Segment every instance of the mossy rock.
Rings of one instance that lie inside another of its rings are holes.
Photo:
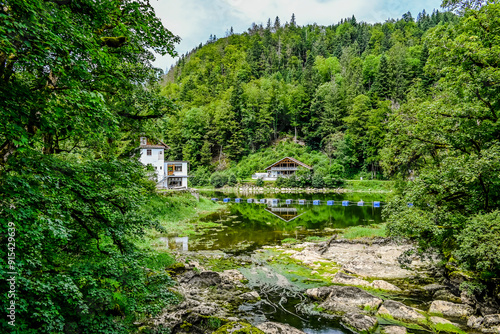
[[[168,272],[171,272],[177,274],[181,273],[185,271],[186,271],[185,265],[182,263],[181,263],[178,262],[173,264],[167,268]]]
[[[212,334],[265,334],[264,332],[248,323],[242,322],[231,322],[221,327]]]

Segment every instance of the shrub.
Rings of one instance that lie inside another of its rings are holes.
[[[457,257],[466,263],[468,267],[480,273],[486,278],[490,276],[498,277],[500,274],[500,253],[497,246],[500,245],[500,211],[496,211],[486,214],[479,214],[471,218],[469,222],[458,237],[458,244],[460,245],[457,251]]]
[[[237,179],[235,175],[236,174],[231,174],[228,179],[227,185],[228,184],[229,186],[233,186],[237,184]]]
[[[191,177],[188,179],[190,183],[191,186],[205,186],[210,185],[210,171],[207,169],[209,168],[201,167],[191,173]]]
[[[328,175],[323,178],[324,184],[325,187],[330,188],[335,188],[342,187],[344,184],[344,180],[339,177],[334,176],[330,175]]]
[[[264,185],[264,182],[262,178],[258,178],[260,179],[257,179],[256,184],[256,186],[261,187]]]
[[[215,188],[221,188],[228,183],[228,179],[226,175],[225,175],[221,173],[217,172],[211,175],[210,182]]]
[[[278,177],[276,180],[275,185],[277,187],[282,187],[286,186],[287,182],[287,179],[283,177],[279,176]]]
[[[312,178],[312,187],[317,188],[323,188],[325,185],[325,183],[323,179],[323,175],[319,174],[320,173],[315,173]]]

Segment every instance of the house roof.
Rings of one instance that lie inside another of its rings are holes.
[[[147,142],[147,144],[145,145],[140,145],[140,148],[145,149],[170,149],[170,147],[161,141],[158,142],[160,143],[152,143],[148,137]]]
[[[290,157],[286,157],[282,159],[265,168],[265,170],[267,170],[278,164],[283,161],[283,160],[288,159],[303,167],[308,169],[311,170],[314,168],[303,163],[296,159]]]

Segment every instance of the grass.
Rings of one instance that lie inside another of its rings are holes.
[[[346,229],[341,232],[341,236],[346,239],[372,238],[379,237],[387,237],[386,230],[386,224],[374,224],[369,226],[357,226],[351,227]]]
[[[165,193],[161,195],[157,195],[151,198],[149,203],[144,208],[145,214],[150,214],[159,221],[162,227],[164,227],[169,234],[175,234],[180,236],[194,234],[196,227],[195,219],[200,218],[209,214],[217,211],[224,207],[224,206],[202,196],[198,202],[195,197],[188,193],[178,193]]]
[[[371,180],[346,180],[345,185],[345,189],[355,192],[388,192],[392,191],[395,187],[395,181]]]

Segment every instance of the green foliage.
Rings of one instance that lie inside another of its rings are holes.
[[[136,317],[158,313],[164,306],[175,301],[176,297],[164,288],[172,282],[164,269],[152,263],[147,250],[136,252],[135,238],[141,237],[145,228],[160,228],[150,215],[142,213],[140,209],[154,189],[154,185],[146,180],[144,168],[136,162],[119,160],[76,162],[63,156],[58,157],[29,151],[9,159],[9,169],[3,174],[1,202],[4,208],[3,213],[2,233],[7,234],[7,222],[13,222],[16,228],[16,251],[19,257],[16,269],[18,273],[18,325],[27,333],[41,330],[49,332],[72,331],[78,328],[93,331],[127,332]],[[125,317],[125,321],[114,321],[115,317]],[[148,273],[147,265],[153,265],[152,271]]]
[[[155,195],[149,196],[145,205],[143,205],[141,210],[143,215],[151,215],[154,219],[158,221],[161,226],[163,231],[170,233],[181,235],[186,235],[195,233],[196,223],[195,219],[205,214],[214,212],[221,208],[221,205],[210,200],[200,195],[199,202],[191,193],[167,192],[160,195]]]
[[[210,185],[210,178],[211,174],[208,168],[206,167],[200,167],[196,170],[191,172],[190,176],[188,180],[190,182],[190,186],[196,187],[197,186],[206,186]]]
[[[149,249],[139,250],[137,244],[146,229],[161,228],[152,216],[140,210],[156,187],[147,178],[146,170],[133,157],[139,133],[157,135],[153,122],[175,108],[170,100],[160,95],[156,84],[162,71],[152,67],[153,53],[176,55],[172,47],[180,40],[163,26],[148,1],[34,1],[7,0],[0,7],[0,101],[0,205],[2,213],[0,233],[7,235],[7,224],[12,223],[16,229],[16,331],[20,333],[127,333],[136,330],[135,322],[160,312],[167,304],[175,302],[177,298],[166,288],[173,283],[161,264],[168,262],[164,257],[153,264]],[[12,332],[4,317],[0,320],[1,332]],[[0,251],[0,266],[6,268],[6,248]],[[0,306],[6,310],[9,300],[4,292]],[[6,280],[0,283],[2,291],[6,291]]]
[[[500,272],[500,212],[498,210],[487,214],[481,214],[471,217],[466,226],[458,236],[458,249],[456,253],[457,258],[467,264],[469,268],[482,274],[486,278],[491,275],[495,275]]]
[[[216,188],[221,188],[228,183],[228,178],[226,174],[221,172],[216,172],[211,175],[210,180],[211,185]]]
[[[264,182],[262,178],[258,178],[256,181],[256,186],[261,187],[264,185]]]
[[[371,172],[373,178],[379,178],[380,151],[384,144],[387,127],[387,115],[395,108],[406,100],[407,90],[418,85],[429,87],[437,81],[437,76],[422,73],[428,57],[422,39],[431,28],[443,22],[453,22],[458,19],[454,14],[435,11],[431,15],[421,12],[415,21],[408,12],[400,20],[389,20],[381,24],[360,24],[352,17],[330,26],[284,24],[265,27],[254,24],[245,34],[236,34],[217,40],[213,39],[183,56],[168,74],[163,94],[179,101],[181,108],[166,120],[162,131],[173,159],[189,158],[195,168],[201,165],[224,168],[241,162],[250,154],[260,152],[277,141],[288,136],[301,140],[312,150],[323,151],[343,169],[341,177],[349,177],[361,171]],[[201,122],[193,126],[201,130],[192,134],[184,130],[185,120],[191,120],[191,110],[199,110]],[[250,165],[238,178],[247,178],[257,169]]]
[[[237,180],[235,174],[230,174],[228,180],[227,184],[230,186],[233,186],[237,184]]]
[[[342,236],[347,239],[369,238],[380,237],[387,237],[386,231],[386,227],[384,223],[379,225],[363,226],[358,226],[350,227],[342,232]]]
[[[430,53],[425,70],[428,74],[441,77],[434,87],[415,87],[408,102],[392,114],[389,120],[390,131],[384,154],[384,166],[387,171],[399,176],[402,181],[401,195],[386,207],[389,234],[403,236],[417,240],[423,248],[434,247],[448,257],[453,256],[486,280],[500,275],[499,259],[497,255],[500,242],[498,238],[498,211],[500,204],[500,165],[499,161],[500,145],[498,139],[500,135],[498,116],[500,112],[500,64],[494,60],[500,47],[497,29],[500,25],[500,4],[489,3],[476,10],[466,10],[457,24],[440,25],[430,31],[425,39]],[[406,206],[407,202],[415,203],[413,209]],[[409,177],[414,178],[413,182],[406,182]]]

